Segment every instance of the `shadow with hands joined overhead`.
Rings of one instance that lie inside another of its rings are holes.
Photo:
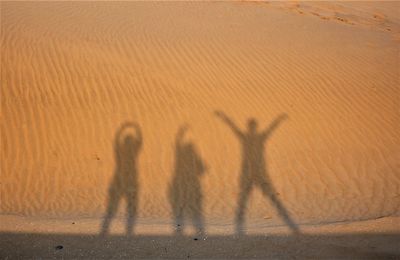
[[[114,176],[109,188],[109,195],[107,209],[101,229],[100,234],[104,235],[108,233],[109,227],[112,219],[118,209],[119,204],[122,198],[125,198],[127,207],[126,234],[131,236],[133,232],[134,221],[137,213],[138,201],[138,184],[137,175],[138,177],[137,162],[138,156],[142,146],[142,134],[138,124],[131,122],[127,122],[120,127],[115,136],[114,144],[114,148],[116,164],[116,168]],[[131,133],[126,133],[129,128],[132,128],[136,131],[135,136]]]
[[[203,203],[200,178],[206,170],[206,167],[193,143],[188,141],[184,141],[184,136],[188,128],[187,126],[183,126],[178,131],[175,142],[175,149],[176,153],[173,179],[170,185],[168,194],[174,218],[176,235],[180,235],[183,231],[185,218],[190,218],[199,235],[204,233],[204,224],[202,212],[202,201]]]
[[[271,123],[267,128],[262,131],[257,131],[257,122],[254,118],[250,118],[248,121],[247,131],[241,131],[226,114],[220,111],[216,111],[215,114],[225,123],[229,126],[241,143],[242,149],[242,166],[240,180],[240,190],[236,214],[236,231],[239,235],[243,233],[244,216],[247,202],[250,194],[255,186],[259,187],[265,197],[269,198],[277,210],[282,220],[286,223],[293,233],[298,234],[300,233],[299,228],[291,218],[288,212],[279,199],[270,179],[267,174],[267,170],[264,153],[265,148],[265,144],[268,139],[281,123],[281,122],[287,118],[287,114],[282,114]]]

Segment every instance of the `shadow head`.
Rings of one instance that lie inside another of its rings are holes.
[[[134,154],[136,153],[138,149],[136,139],[133,135],[126,135],[123,140],[123,149],[125,153],[130,154]]]
[[[247,127],[249,132],[256,132],[258,125],[257,120],[254,118],[249,118],[247,122]]]

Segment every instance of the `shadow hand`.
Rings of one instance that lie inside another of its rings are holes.
[[[214,114],[218,117],[222,118],[223,119],[227,118],[226,115],[221,111],[217,110],[213,112],[215,113]]]

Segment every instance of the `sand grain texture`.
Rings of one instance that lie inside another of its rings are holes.
[[[143,135],[143,146],[137,159],[138,187],[138,218],[142,220],[170,220],[172,214],[168,199],[168,189],[174,172],[175,140],[178,129],[186,123],[189,127],[186,139],[192,141],[207,169],[200,179],[206,223],[233,223],[237,203],[241,162],[240,144],[234,135],[214,114],[215,109],[223,111],[244,130],[247,118],[255,117],[263,129],[282,113],[289,115],[268,140],[265,149],[266,168],[280,200],[296,223],[317,223],[367,219],[395,215],[400,212],[399,65],[399,21],[388,13],[388,22],[372,23],[380,17],[365,18],[361,15],[373,13],[360,2],[339,11],[356,21],[351,24],[316,18],[312,11],[327,17],[331,14],[327,6],[301,6],[309,15],[298,14],[287,7],[256,3],[98,2],[1,2],[1,153],[0,214],[48,217],[101,217],[105,213],[109,186],[115,172],[114,137],[123,122],[133,121],[139,124]],[[252,194],[246,213],[248,223],[271,226],[284,224],[273,206],[257,189]],[[399,3],[385,2],[382,8],[399,10]]]

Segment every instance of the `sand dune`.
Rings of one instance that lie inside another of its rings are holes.
[[[168,190],[177,171],[175,142],[179,127],[187,125],[188,129],[182,141],[194,145],[193,153],[204,165],[204,173],[185,181],[185,191],[197,186],[203,201],[195,207],[203,215],[205,224],[234,222],[238,200],[242,193],[240,180],[242,155],[240,143],[231,130],[213,113],[217,110],[223,111],[245,133],[247,118],[256,117],[261,131],[282,114],[289,116],[273,132],[267,140],[263,158],[271,189],[287,213],[297,224],[369,219],[400,213],[399,56],[399,19],[393,14],[399,3],[381,3],[378,9],[362,3],[342,4],[336,10],[328,4],[301,3],[297,5],[256,3],[98,2],[1,2],[1,159],[0,214],[49,217],[102,217],[106,211],[110,185],[117,171],[115,140],[119,127],[126,122],[137,122],[143,135],[143,143],[136,160],[137,218],[141,220],[174,221]],[[247,206],[246,222],[268,226],[285,225],[275,204],[256,186]],[[121,216],[126,212],[122,202],[117,215]]]

